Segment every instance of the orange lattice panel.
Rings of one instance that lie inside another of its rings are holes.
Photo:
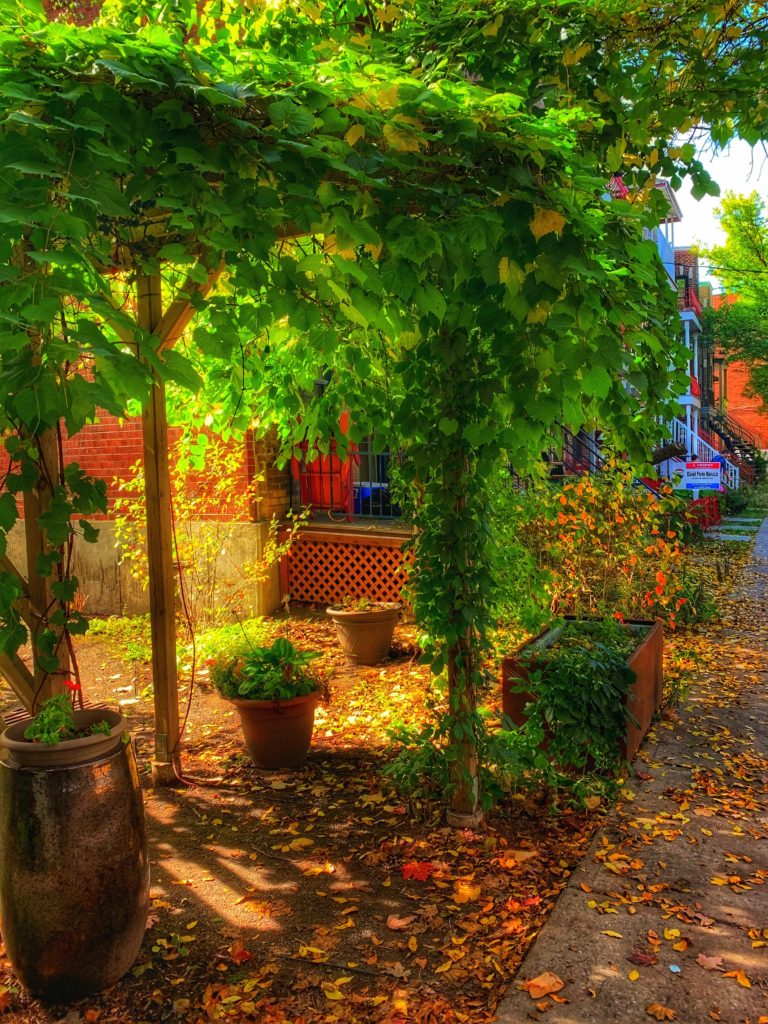
[[[357,598],[364,597],[378,601],[401,601],[411,555],[400,550],[405,538],[387,538],[379,543],[373,538],[341,540],[337,535],[326,538],[299,534],[291,544],[287,558],[287,591],[292,601],[320,604],[332,604],[346,597]]]

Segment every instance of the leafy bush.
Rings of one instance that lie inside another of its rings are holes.
[[[241,524],[252,522],[254,508],[259,500],[257,479],[243,481],[243,447],[200,432],[179,439],[170,451],[170,477],[174,515],[174,560],[183,572],[185,613],[190,622],[192,632],[224,622],[244,606],[249,590],[267,580],[270,569],[287,551],[304,514],[294,518],[285,539],[279,539],[277,519],[271,520],[262,552],[253,560],[242,560],[235,543]],[[132,577],[145,589],[148,584],[148,564],[146,548],[146,512],[143,462],[132,466],[130,477],[118,482],[120,494],[114,504],[116,537],[121,549],[121,561],[126,564]]]
[[[501,622],[516,622],[533,631],[562,614],[611,616],[618,611],[628,618],[663,618],[673,629],[689,599],[690,588],[697,582],[693,573],[682,566],[684,502],[667,488],[659,497],[633,484],[632,471],[620,463],[602,472],[561,483],[546,482],[532,483],[525,489],[513,486],[508,474],[500,474],[491,511],[491,526],[497,554],[496,571],[497,613]],[[683,614],[690,620],[694,613],[688,608]]]
[[[320,683],[317,677],[307,669],[311,661],[320,656],[317,652],[299,652],[290,641],[279,637],[270,647],[253,647],[249,645],[236,654],[222,655],[210,661],[210,677],[213,684],[222,696],[228,699],[270,700],[279,701],[306,695],[320,689]]]
[[[532,647],[520,659],[530,665],[529,678],[514,688],[519,692],[530,692],[536,697],[526,708],[529,721],[537,718],[547,740],[549,758],[562,769],[584,769],[589,763],[600,772],[616,770],[620,760],[620,746],[630,714],[626,701],[636,674],[626,665],[626,660],[638,644],[637,629],[606,618],[602,621],[567,623],[549,648]]]

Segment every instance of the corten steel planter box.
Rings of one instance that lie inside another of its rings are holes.
[[[635,681],[631,686],[628,707],[637,724],[630,718],[627,723],[627,732],[621,746],[621,756],[628,760],[633,758],[648,730],[654,714],[661,704],[663,691],[663,626],[661,620],[625,620],[627,627],[636,627],[638,634],[638,645],[627,660],[627,665],[635,674]],[[520,661],[520,657],[532,649],[544,649],[552,644],[559,633],[559,629],[544,631],[521,646],[516,653],[502,659],[502,689],[503,711],[518,727],[524,725],[526,720],[525,706],[536,700],[532,692],[512,692],[511,688],[529,680],[528,667]],[[569,622],[575,619],[566,617]]]
[[[401,608],[400,603],[393,603],[363,610],[349,610],[330,607],[326,610],[327,615],[333,620],[342,649],[348,662],[352,664],[375,665],[382,661],[388,654],[391,647],[394,630]]]

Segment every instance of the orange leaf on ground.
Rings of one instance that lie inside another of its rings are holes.
[[[708,956],[702,953],[696,958],[698,964],[706,970],[712,971],[721,969],[723,964],[723,958],[720,956]]]
[[[723,972],[723,977],[734,977],[740,985],[746,988],[751,988],[751,982],[745,973],[740,970]]]
[[[387,927],[391,930],[398,931],[407,929],[410,924],[415,920],[415,915],[412,915],[404,917],[398,917],[397,915],[391,914],[387,919]]]
[[[673,1021],[677,1019],[676,1011],[670,1008],[657,1003],[651,1003],[646,1008],[646,1013],[658,1021]]]
[[[555,973],[547,971],[531,980],[524,983],[523,988],[527,990],[531,998],[535,1000],[539,1000],[546,996],[559,991],[564,987],[564,982]]]

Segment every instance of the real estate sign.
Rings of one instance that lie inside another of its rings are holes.
[[[689,490],[719,490],[721,486],[722,465],[717,462],[686,462],[685,469],[678,487]]]

